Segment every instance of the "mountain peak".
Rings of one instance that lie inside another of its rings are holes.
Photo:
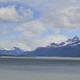
[[[78,41],[80,40],[78,36],[75,36],[72,40],[73,42]]]
[[[79,42],[80,40],[78,36],[76,36],[71,39],[69,39],[65,42],[72,43]]]
[[[12,50],[23,51],[24,51],[24,50],[18,47],[13,47]]]
[[[73,38],[69,39],[65,42],[62,42],[58,44],[53,42],[54,43],[52,43],[47,47],[58,47],[67,46],[65,45],[71,46],[72,44],[72,47],[75,43],[75,45],[80,44],[80,40],[78,36],[74,36]]]

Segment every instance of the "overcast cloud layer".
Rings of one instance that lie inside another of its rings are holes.
[[[12,48],[14,46],[19,47],[25,50],[32,50],[38,47],[43,46],[43,47],[46,46],[52,42],[61,43],[59,42],[65,41],[69,38],[67,37],[72,37],[76,35],[80,36],[79,32],[80,26],[80,1],[78,0],[0,0],[0,38],[1,44],[0,42],[0,47],[5,48]]]

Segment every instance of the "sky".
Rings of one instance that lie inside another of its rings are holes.
[[[44,47],[48,45],[53,42],[59,43],[65,41],[69,38],[71,38],[75,36],[76,35],[80,37],[80,0],[0,0],[0,48],[10,49],[14,47],[18,47],[23,49],[24,50],[33,50],[37,48],[38,47]]]

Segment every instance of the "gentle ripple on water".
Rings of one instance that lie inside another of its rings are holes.
[[[44,59],[46,60],[40,59],[12,59],[0,58],[0,80],[80,80],[80,61],[79,61],[73,60],[75,61],[69,60],[50,60]]]

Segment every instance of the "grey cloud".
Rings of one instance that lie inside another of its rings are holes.
[[[32,18],[33,14],[33,13],[30,9],[26,9],[26,10],[22,8],[19,9],[19,10],[23,15],[23,16],[18,13],[16,9],[15,4],[14,6],[0,7],[0,22],[23,22],[27,21]]]
[[[56,9],[50,10],[48,10],[43,12],[41,20],[45,22],[46,23],[48,23],[48,26],[52,28],[52,29],[57,28],[64,28],[68,29],[79,28],[80,26],[80,7],[76,7],[70,6],[72,7],[66,7],[62,8],[64,7],[60,8],[59,8],[55,10]]]
[[[60,32],[61,28],[65,28],[70,30],[77,29],[80,27],[80,6],[72,6],[74,2],[75,3],[78,2],[79,4],[79,0],[22,0],[24,1],[19,0],[18,1],[21,2],[26,2],[24,3],[28,4],[33,8],[38,10],[41,11],[41,15],[39,19],[38,20],[38,21],[25,22],[25,23],[21,25],[16,27],[15,31],[20,32],[20,34],[15,36],[17,37],[17,41],[13,42],[15,43],[13,45],[12,42],[8,41],[9,42],[5,42],[9,46],[14,46],[18,40],[19,41],[21,42],[19,43],[24,43],[30,45],[28,46],[29,50],[30,48],[34,48],[40,46],[46,46],[49,42],[53,42],[53,40],[57,41],[61,41],[67,39],[66,37],[59,34],[59,30]],[[14,22],[21,22],[25,20],[22,16],[18,15],[17,10],[16,12],[15,7],[10,7],[8,8],[2,8],[1,10],[0,17],[1,21],[10,22],[10,21],[12,22],[16,21]],[[33,13],[30,9],[26,10],[24,8],[20,8],[20,12],[21,10],[25,16],[25,18],[31,19],[30,18],[32,17]],[[43,40],[44,32],[48,30],[48,29],[50,29],[56,32],[55,33],[54,35],[50,36],[49,34],[49,36],[45,35],[44,39]],[[23,48],[28,48],[25,45],[21,44],[18,44],[25,47]],[[12,0],[1,0],[4,1],[14,1]],[[8,13],[6,14],[1,13],[3,12],[5,11]],[[58,4],[62,4],[60,3],[65,4],[66,4],[67,5],[62,5],[62,6]],[[72,4],[69,7],[67,4],[70,3]],[[55,34],[59,35],[60,36],[55,37]],[[11,11],[11,13],[9,13],[7,12]],[[4,31],[0,33],[6,32]],[[1,44],[1,45],[5,46],[2,44]],[[4,43],[4,41],[2,42]],[[16,1],[18,0],[15,0]]]

